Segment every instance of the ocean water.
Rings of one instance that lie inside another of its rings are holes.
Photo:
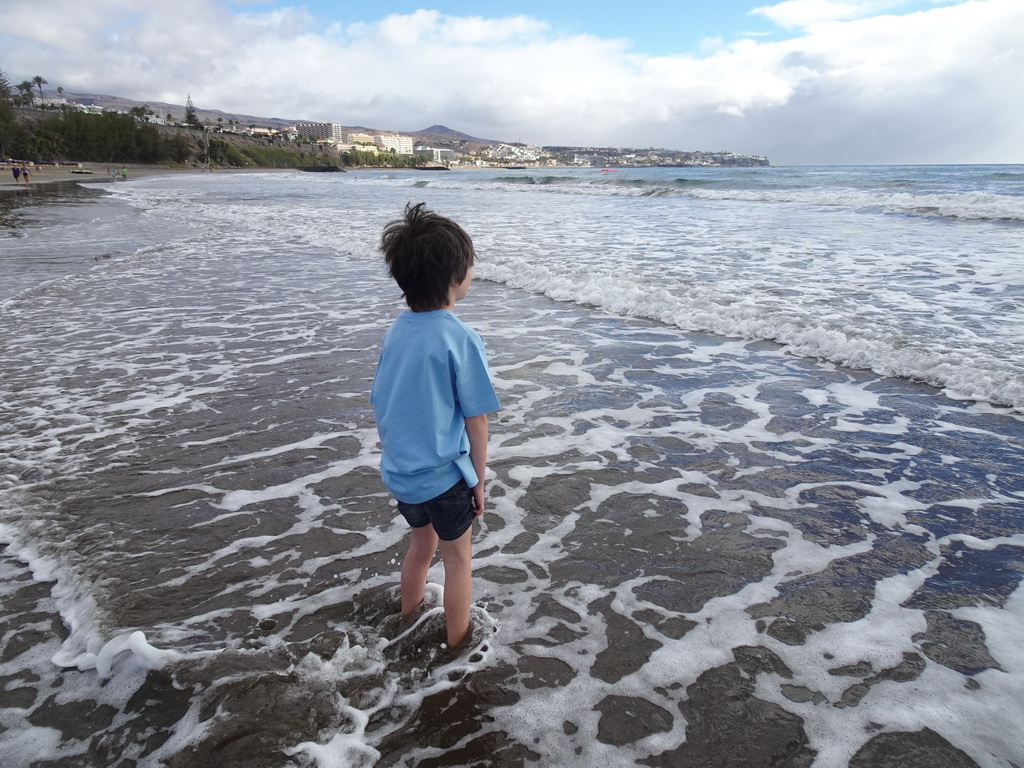
[[[1024,764],[1024,472],[1024,166],[293,173],[153,177],[119,184],[34,189],[0,200],[0,716],[0,752],[9,766],[524,766],[1018,766]],[[411,200],[462,222],[478,248],[477,280],[457,313],[484,335],[502,408],[491,420],[489,508],[476,530],[474,642],[461,653],[442,647],[441,567],[431,571],[430,607],[412,628],[395,621],[395,587],[407,529],[377,477],[378,447],[367,396],[381,336],[402,303],[375,250],[381,228]]]

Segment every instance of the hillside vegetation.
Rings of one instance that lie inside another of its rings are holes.
[[[379,158],[371,153],[356,152],[343,154],[311,144],[300,144],[253,137],[150,124],[130,115],[107,112],[99,115],[20,108],[14,109],[7,105],[10,111],[7,122],[0,114],[0,157],[33,162],[79,162],[164,164],[171,166],[256,167],[294,167],[387,164],[392,165],[404,164],[404,158]]]
[[[107,112],[91,114],[60,108],[38,109],[11,95],[10,85],[0,70],[0,159],[30,163],[87,162],[118,164],[155,164],[173,167],[187,166],[216,167],[326,167],[380,165],[393,167],[419,165],[422,158],[356,151],[341,153],[310,141],[302,143],[278,138],[265,138],[211,130],[153,124],[147,121],[144,109],[135,109],[130,113]],[[16,100],[24,106],[13,106]]]

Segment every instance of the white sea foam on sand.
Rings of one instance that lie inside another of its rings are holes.
[[[38,759],[107,761],[115,753],[143,764],[205,765],[257,755],[300,765],[474,764],[713,764],[872,765],[883,755],[902,755],[903,764],[1004,766],[1024,760],[1024,742],[1012,719],[1024,692],[1019,581],[1024,568],[1022,420],[1005,408],[945,398],[932,387],[794,356],[778,345],[683,330],[674,324],[565,303],[479,280],[458,313],[485,336],[503,409],[492,419],[490,503],[475,539],[476,643],[466,654],[445,655],[435,608],[408,630],[394,623],[393,591],[407,530],[378,481],[375,431],[366,397],[380,336],[400,304],[371,250],[381,223],[398,213],[408,187],[344,179],[345,201],[326,217],[315,180],[293,200],[281,175],[237,189],[229,179],[148,180],[121,192],[166,221],[187,224],[192,237],[17,297],[0,314],[5,349],[0,406],[3,613],[0,617],[1,742],[16,766]],[[579,259],[614,226],[536,216],[551,236],[511,235],[516,209],[487,229],[479,202],[457,185],[454,191],[415,189],[444,213],[462,205],[486,269],[539,266],[554,280],[588,269]],[[641,243],[642,221],[609,242],[623,255]],[[829,287],[797,287],[806,303]],[[622,279],[623,300],[645,293]],[[692,240],[717,221],[690,225]],[[35,564],[37,581],[18,563]]]

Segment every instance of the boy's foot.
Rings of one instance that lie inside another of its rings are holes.
[[[446,663],[462,658],[471,663],[477,663],[483,660],[489,648],[489,641],[496,631],[493,623],[484,623],[471,616],[469,629],[460,641],[453,646],[445,646],[441,652],[439,661]]]
[[[471,621],[463,637],[457,643],[453,644],[449,642],[447,644],[447,650],[452,654],[457,655],[466,650],[473,645],[476,633],[473,623]]]
[[[438,664],[447,664],[469,655],[480,643],[472,625],[460,641],[453,646],[446,644],[442,646],[437,657]]]
[[[386,639],[392,641],[406,632],[422,617],[426,610],[425,602],[421,601],[412,611],[402,614],[403,613],[392,614],[386,617],[381,624],[380,629],[380,635]]]
[[[394,617],[397,629],[384,648],[384,656],[393,661],[406,660],[421,666],[439,649],[443,646],[445,636],[443,611],[437,607],[424,611],[407,625],[401,615]]]

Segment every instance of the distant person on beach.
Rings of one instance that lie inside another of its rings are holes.
[[[24,180],[26,185],[28,185],[30,180],[30,169],[26,166],[21,168],[21,174]]]
[[[455,647],[470,635],[472,522],[483,513],[489,414],[500,407],[490,379],[482,337],[456,317],[453,306],[469,292],[475,254],[471,239],[458,224],[419,205],[407,205],[403,218],[387,224],[380,241],[388,271],[402,290],[410,310],[401,312],[385,335],[370,397],[382,446],[381,476],[411,528],[411,541],[401,571],[401,614],[411,621],[423,602],[428,569],[439,546],[445,573],[443,602],[449,647]]]
[[[121,174],[122,180],[126,180],[127,178],[128,173],[127,168],[123,167],[120,172]]]
[[[15,181],[15,184],[18,184],[20,179],[21,173],[21,168],[17,166],[13,166],[12,171],[13,177]]]

